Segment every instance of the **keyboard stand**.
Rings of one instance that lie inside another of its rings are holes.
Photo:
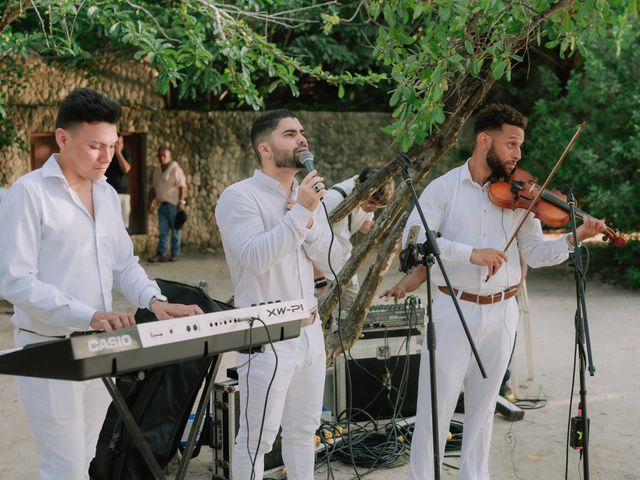
[[[111,377],[101,377],[113,400],[114,405],[118,411],[127,429],[131,435],[134,443],[140,452],[150,470],[154,480],[165,480],[165,476],[142,433],[124,399]],[[213,390],[214,379],[221,362],[222,354],[218,354],[213,361],[206,376],[205,386],[200,398],[197,410],[179,466],[174,480],[184,480],[191,456],[195,447],[196,438],[201,424],[204,418],[205,411]]]

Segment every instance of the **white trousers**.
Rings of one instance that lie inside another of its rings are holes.
[[[265,345],[265,353],[237,354],[240,398],[240,422],[232,457],[232,479],[237,480],[262,480],[264,469],[264,454],[270,451],[281,425],[282,428],[282,454],[289,480],[314,480],[314,435],[320,423],[325,374],[325,356],[324,341],[321,323],[318,316],[313,324],[302,329],[300,337],[273,343],[277,357],[277,368],[275,377],[266,396],[276,365],[276,357],[271,346]]]
[[[89,480],[88,470],[89,465],[95,454],[97,439],[111,399],[101,379],[81,382],[25,377],[16,377],[19,396],[25,408],[36,443],[36,447],[40,465],[40,480]],[[28,344],[45,341],[45,337],[17,330],[14,337],[16,346],[22,347]]]
[[[480,305],[459,299],[460,306],[474,341],[488,378],[483,380],[450,296],[437,291],[433,301],[433,316],[436,328],[436,368],[440,466],[442,468],[446,438],[462,384],[464,388],[465,411],[459,480],[489,480],[489,457],[494,414],[499,388],[508,364],[514,342],[518,319],[518,310],[515,298],[489,305]],[[426,340],[422,350],[419,378],[418,405],[410,459],[409,480],[430,480],[434,478],[429,360]]]

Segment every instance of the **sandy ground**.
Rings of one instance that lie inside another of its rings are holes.
[[[565,266],[531,272],[528,283],[532,337],[527,338],[521,325],[514,361],[514,372],[518,381],[513,386],[519,398],[544,398],[548,401],[544,408],[526,411],[524,420],[512,423],[499,416],[495,420],[491,461],[492,479],[530,480],[544,478],[551,480],[564,478],[566,429],[570,396],[574,343],[575,288],[572,273]],[[591,423],[590,465],[592,479],[623,480],[640,479],[640,456],[637,449],[640,415],[637,399],[640,395],[640,376],[638,372],[638,340],[640,336],[640,294],[615,288],[591,279],[587,290],[589,322],[596,375],[587,377],[587,384]],[[0,415],[2,428],[0,438],[0,479],[37,479],[37,460],[32,437],[22,409],[16,397],[15,383],[12,377],[0,375]],[[199,280],[208,281],[212,297],[224,300],[230,296],[231,290],[227,268],[221,256],[189,255],[175,263],[144,265],[150,276],[192,283]],[[196,480],[211,479],[212,459],[210,450],[204,450],[190,465],[188,478]],[[12,346],[11,306],[0,301],[0,350]],[[338,480],[355,478],[351,466],[333,462],[333,478],[323,469],[318,470],[315,479],[332,478]],[[385,480],[404,478],[408,468],[404,466],[372,473],[367,478]],[[578,453],[569,450],[569,478],[582,479]],[[525,345],[529,340],[533,349],[533,379],[528,379],[528,366]],[[385,280],[383,288],[392,285],[400,275],[392,271]],[[456,479],[455,470],[447,468],[442,479]],[[120,309],[130,308],[119,295],[115,305]],[[226,355],[223,363],[233,364],[233,355]]]

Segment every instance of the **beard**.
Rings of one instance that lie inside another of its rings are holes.
[[[273,154],[276,167],[281,168],[303,169],[304,165],[299,161],[298,156],[294,151],[281,150],[274,148]]]
[[[487,153],[486,158],[486,162],[488,166],[492,172],[492,177],[501,178],[507,178],[512,174],[512,170],[508,169],[504,163],[502,163],[495,151],[493,144]]]

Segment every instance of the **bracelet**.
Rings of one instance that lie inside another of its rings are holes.
[[[329,284],[325,276],[314,279],[314,287],[317,288],[322,288],[327,286]]]

